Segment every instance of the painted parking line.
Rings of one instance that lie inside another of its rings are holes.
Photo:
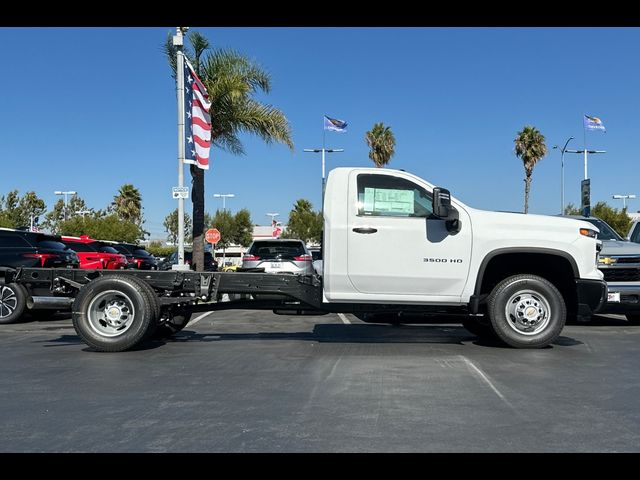
[[[344,314],[340,313],[338,313],[338,315],[341,319],[344,324],[351,324],[351,323]]]
[[[202,319],[213,312],[206,312],[190,320],[188,324],[184,327],[192,326],[194,325]]]

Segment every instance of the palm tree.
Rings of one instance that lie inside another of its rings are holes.
[[[120,188],[111,205],[112,205],[113,210],[121,220],[133,223],[140,226],[142,213],[142,199],[139,190],[131,184],[123,184]]]
[[[370,148],[369,157],[374,163],[376,167],[381,168],[388,164],[391,158],[394,154],[395,142],[395,138],[391,128],[381,123],[375,123],[372,129],[365,134],[365,141]]]
[[[225,49],[215,49],[203,58],[203,53],[210,48],[208,40],[197,32],[191,32],[188,37],[192,47],[192,53],[185,48],[185,53],[207,90],[211,104],[210,112],[212,128],[211,133],[211,148],[219,148],[239,156],[245,153],[239,135],[243,133],[249,133],[259,136],[268,144],[279,142],[288,146],[293,150],[290,125],[282,111],[268,104],[263,104],[252,97],[259,91],[267,93],[272,89],[270,75],[255,62],[246,58],[236,51]],[[193,261],[198,271],[202,271],[204,255],[204,171],[193,164],[189,166],[192,178],[193,226]],[[164,49],[175,78],[176,66],[176,48],[169,33]]]
[[[522,159],[525,171],[525,187],[524,214],[528,213],[528,202],[533,170],[536,163],[542,159],[547,153],[547,148],[544,135],[534,127],[530,126],[525,126],[522,131],[518,132],[516,138],[514,139],[516,156]]]

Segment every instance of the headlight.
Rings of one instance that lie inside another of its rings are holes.
[[[586,228],[580,228],[580,234],[586,236],[593,238],[596,238],[597,236],[597,232],[594,230]]]

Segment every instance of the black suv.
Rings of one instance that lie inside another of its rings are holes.
[[[155,257],[144,249],[144,247],[138,245],[127,243],[113,243],[109,242],[112,247],[127,258],[128,268],[134,268],[144,270],[158,270],[158,263]]]
[[[44,288],[42,292],[29,290],[24,286],[13,283],[6,284],[4,280],[6,270],[21,267],[70,268],[79,268],[79,259],[76,252],[60,242],[60,237],[27,231],[7,229],[0,229],[0,324],[5,324],[17,321],[21,316],[25,309],[27,297],[35,293],[50,295],[49,290]]]

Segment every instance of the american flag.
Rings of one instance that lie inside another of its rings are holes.
[[[209,113],[210,106],[209,97],[205,88],[189,62],[185,57],[184,62],[185,120],[185,163],[195,164],[202,169],[209,169],[209,155],[211,139],[211,121]]]

